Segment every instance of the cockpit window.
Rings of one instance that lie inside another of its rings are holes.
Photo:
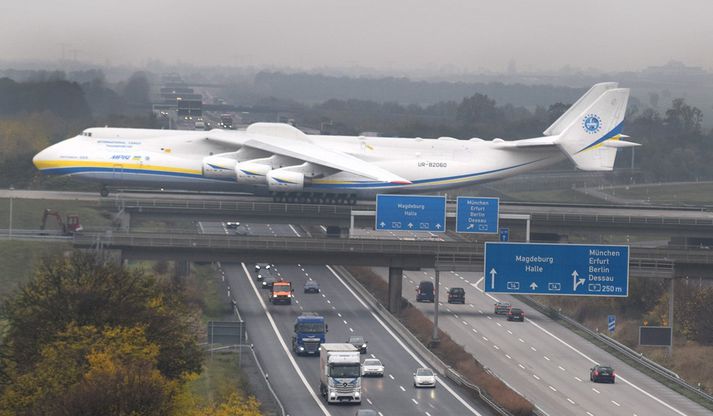
[[[88,131],[83,131],[82,134],[84,136],[91,137],[92,135],[92,133]]]

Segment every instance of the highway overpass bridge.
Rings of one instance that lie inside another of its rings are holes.
[[[482,271],[484,246],[482,242],[367,239],[269,236],[141,233],[134,232],[122,233],[112,232],[108,233],[77,233],[72,240],[75,247],[87,249],[99,247],[120,252],[121,259],[148,259],[237,262],[260,262],[376,266],[389,267],[389,291],[390,309],[399,308],[400,302],[403,270],[430,268],[446,271]],[[683,277],[713,278],[710,271],[713,266],[713,250],[692,250],[665,248],[648,248],[630,247],[630,273],[632,277],[656,277],[660,278]]]
[[[512,239],[525,241],[526,222],[506,217],[529,216],[530,230],[533,241],[566,241],[569,235],[586,233],[609,234],[628,234],[656,238],[668,238],[674,244],[684,246],[704,246],[713,247],[713,212],[697,209],[650,207],[637,207],[502,203],[500,209],[502,226],[511,228]],[[123,228],[128,231],[131,227],[131,217],[142,216],[152,216],[162,218],[188,215],[198,220],[214,220],[220,218],[238,219],[243,222],[333,225],[346,229],[352,226],[374,228],[374,203],[354,206],[272,203],[261,197],[225,198],[207,196],[203,199],[185,198],[118,198],[101,200],[102,208],[120,211],[123,217]],[[452,217],[455,212],[455,205],[449,202],[448,212]],[[453,229],[455,220],[448,220],[448,228]]]

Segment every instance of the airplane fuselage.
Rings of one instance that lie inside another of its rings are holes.
[[[346,154],[389,171],[411,182],[397,183],[378,181],[342,171],[305,180],[303,192],[320,193],[346,193],[368,198],[377,193],[425,193],[490,181],[541,168],[561,161],[566,157],[556,149],[548,148],[525,152],[515,152],[497,147],[498,141],[458,140],[450,138],[428,139],[339,136],[308,136],[311,141],[322,147]],[[89,128],[80,135],[63,141],[44,150],[35,157],[34,164],[45,173],[68,175],[114,187],[134,187],[242,192],[269,194],[268,184],[242,183],[235,178],[207,178],[204,171],[204,158],[218,154],[235,151],[235,147],[206,139],[207,132],[112,128]],[[247,135],[244,131],[223,131],[219,134]]]

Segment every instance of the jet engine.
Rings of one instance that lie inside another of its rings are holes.
[[[268,187],[271,191],[284,192],[303,191],[305,176],[303,173],[282,169],[276,169],[268,172],[266,176]]]
[[[269,165],[259,163],[247,162],[242,162],[235,165],[233,175],[238,183],[246,184],[265,185],[265,175],[273,168]]]
[[[202,175],[207,178],[226,179],[235,179],[235,166],[237,162],[234,158],[218,155],[203,157],[202,170]]]

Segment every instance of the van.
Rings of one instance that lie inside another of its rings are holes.
[[[435,296],[434,284],[430,281],[421,281],[417,289],[416,288],[417,293],[416,300],[418,302],[434,302]]]
[[[448,303],[459,303],[464,304],[465,302],[465,291],[463,288],[459,287],[453,287],[449,289],[448,294]]]

